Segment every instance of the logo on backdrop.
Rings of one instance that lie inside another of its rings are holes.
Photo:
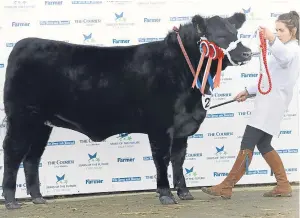
[[[70,146],[75,145],[75,141],[73,140],[69,141],[56,141],[50,142],[52,141],[48,142],[47,146]]]
[[[234,133],[232,132],[211,132],[207,133],[208,138],[209,137],[213,137],[215,139],[226,139],[232,136],[234,136]]]
[[[118,177],[116,178],[112,178],[112,182],[114,183],[125,182],[141,182],[141,177]]]
[[[7,1],[2,1],[5,2],[4,7],[3,5],[4,9],[21,10],[25,12],[30,11],[28,10],[36,8],[36,4],[33,3],[32,0],[17,0],[13,1],[10,1],[10,3]]]
[[[164,37],[148,37],[146,38],[139,38],[137,39],[139,44],[151,42],[164,40]]]
[[[62,6],[63,5],[63,1],[45,1],[45,4],[43,5],[48,6]]]
[[[109,164],[108,162],[102,161],[101,161],[100,157],[99,157],[97,152],[90,154],[89,152],[86,156],[86,161],[82,162],[84,163],[80,163],[79,162],[78,167],[82,168],[81,167],[87,168],[85,169],[89,170],[97,170],[101,169],[105,166],[108,166]]]
[[[191,136],[188,137],[188,139],[202,138],[205,136],[202,134],[196,133],[198,134],[195,134]]]
[[[123,12],[116,12],[112,15],[113,17],[112,22],[105,23],[107,24],[105,25],[115,28],[119,28],[130,27],[135,25],[135,23],[131,22],[127,22],[127,18],[125,13]]]
[[[73,188],[75,188],[78,186],[75,183],[68,181],[68,177],[67,174],[57,174],[56,173],[55,178],[56,179],[52,178],[52,181],[54,180],[55,182],[51,182],[49,177],[49,181],[47,181],[47,184],[52,184],[50,185],[46,185],[46,190],[50,192],[71,192],[72,187]]]
[[[202,157],[202,153],[187,153],[185,159],[186,160],[196,160]]]
[[[187,184],[192,184],[197,183],[201,180],[205,179],[205,177],[198,175],[198,172],[196,171],[194,166],[190,167],[185,167],[184,169],[185,173],[184,176]]]
[[[230,118],[234,117],[234,113],[218,113],[214,114],[207,114],[206,118]]]
[[[118,134],[118,136],[113,136],[112,139],[107,139],[105,142],[112,146],[117,146],[119,148],[131,148],[135,146],[136,145],[140,144],[140,142],[139,140],[135,140],[130,134],[126,133],[120,133],[122,134]]]
[[[90,1],[84,0],[78,0],[76,1],[75,1],[70,2],[74,5],[81,5],[86,4],[90,5],[95,4],[102,4],[103,2],[104,1],[96,0],[88,0]]]
[[[57,160],[53,161],[51,160],[49,161],[48,162],[48,166],[56,168],[65,168],[71,166],[69,165],[74,165],[75,161],[74,163],[74,160]]]
[[[216,146],[215,148],[215,152],[213,156],[209,156],[205,159],[210,160],[217,162],[228,162],[232,159],[234,159],[237,157],[233,155],[229,155],[225,148],[224,144],[223,146]]]

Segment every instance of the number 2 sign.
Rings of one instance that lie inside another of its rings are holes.
[[[204,109],[207,110],[210,108],[211,101],[211,97],[213,96],[204,94],[203,96],[202,94],[202,104]]]

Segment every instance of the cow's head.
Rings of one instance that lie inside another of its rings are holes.
[[[223,18],[219,16],[215,16],[208,18],[204,18],[198,15],[194,16],[192,20],[193,25],[196,30],[199,37],[206,37],[208,41],[214,42],[218,46],[225,50],[225,61],[227,66],[231,66],[242,65],[250,61],[252,55],[251,50],[243,45],[238,39],[238,31],[246,20],[245,14],[241,13],[237,13],[227,18]]]

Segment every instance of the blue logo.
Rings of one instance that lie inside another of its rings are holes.
[[[57,5],[61,6],[63,3],[63,1],[45,1],[45,5],[49,6],[53,6],[53,5],[57,6]]]
[[[223,177],[228,175],[228,173],[222,172],[213,172],[213,176],[216,177]]]
[[[141,181],[141,177],[126,177],[122,178],[112,178],[112,182],[132,182]]]
[[[96,0],[80,0],[76,1],[72,1],[72,4],[102,4],[102,1]]]
[[[230,117],[234,117],[234,113],[219,113],[217,114],[207,114],[206,118],[225,118],[226,116],[226,118]]]
[[[0,64],[0,68],[4,68],[4,64]]]
[[[117,162],[122,162],[120,163],[127,162],[134,162],[135,160],[135,158],[131,158],[127,157],[129,158],[117,158]]]
[[[86,179],[86,183],[87,185],[96,184],[102,184],[103,182],[103,180],[99,179]]]
[[[183,16],[179,17],[175,16],[176,17],[170,17],[169,20],[172,21],[190,21],[191,20],[191,16]]]
[[[258,77],[258,73],[241,73],[241,78],[254,78]]]
[[[203,134],[195,134],[193,135],[188,137],[189,139],[194,138],[203,138]]]
[[[97,151],[96,153],[92,154],[94,155],[88,154],[89,158],[88,162],[93,161],[93,162],[96,161],[100,161],[99,157],[98,159],[97,156]]]
[[[130,40],[126,39],[112,39],[113,44],[126,44],[130,43]]]
[[[217,153],[216,151],[216,155],[221,154],[225,154],[226,156],[227,152],[224,151],[224,145],[221,147],[220,148],[216,147]]]
[[[101,169],[103,165],[104,166],[108,166],[110,164],[107,162],[101,162],[99,157],[97,156],[97,152],[96,152],[93,154],[88,153],[88,163],[79,164],[78,166],[81,167],[87,167],[87,169]]]
[[[151,42],[164,40],[164,37],[150,37],[152,38],[148,37],[150,38],[138,38],[138,42],[141,43],[146,43]]]
[[[48,145],[46,146],[68,146],[75,145],[75,141],[74,140],[72,141],[62,141],[48,142]]]
[[[207,160],[215,160],[217,162],[229,162],[229,159],[233,159],[236,157],[234,156],[229,156],[227,152],[225,151],[225,147],[224,145],[219,147],[217,146],[215,147],[216,151],[214,155],[215,156],[209,156],[208,155]]]
[[[187,181],[188,182],[192,182],[190,183],[197,182],[199,180],[205,179],[205,177],[203,177],[199,176],[195,170],[194,171],[194,166],[190,168],[185,168],[185,178]]]
[[[56,180],[57,178],[56,184],[67,184],[68,182],[69,181],[65,180],[65,174],[64,174],[61,176],[56,175]]]
[[[40,23],[39,21],[40,25],[52,25],[50,26],[55,25],[70,25],[70,20],[48,20],[44,21],[40,21]]]
[[[281,130],[280,133],[280,135],[288,135],[292,134],[292,130]]]
[[[144,156],[143,159],[145,161],[149,161],[153,160],[153,157],[151,156]]]
[[[247,172],[246,175],[257,175],[264,174],[268,174],[268,170],[248,170],[248,174]]]
[[[12,22],[12,27],[29,27],[30,25],[30,23],[26,22]]]
[[[6,47],[14,47],[15,43],[6,43]]]
[[[161,19],[159,18],[144,18],[144,22],[147,23],[157,23],[161,21]]]
[[[125,21],[124,14],[124,12],[122,12],[119,14],[115,13],[115,21]]]

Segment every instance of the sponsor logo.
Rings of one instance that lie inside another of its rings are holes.
[[[48,6],[61,6],[63,3],[63,1],[45,1],[45,5]]]
[[[47,146],[70,146],[75,145],[75,141],[73,140],[69,141],[60,141],[48,142]]]
[[[30,23],[26,22],[12,22],[12,27],[29,27],[30,25]]]
[[[126,177],[120,178],[121,177],[117,178],[112,178],[112,182],[137,182],[141,181],[141,177]]]
[[[86,4],[102,4],[103,2],[104,1],[94,0],[79,0],[77,1],[72,1],[71,3],[75,5]]]
[[[241,73],[241,78],[254,78],[258,77],[258,73]]]
[[[157,23],[161,21],[161,19],[159,18],[144,18],[144,23]]]
[[[113,44],[126,44],[130,43],[130,40],[126,39],[112,39]]]
[[[234,113],[220,113],[216,114],[207,114],[206,118],[225,118],[234,117]]]
[[[117,158],[117,162],[122,162],[120,163],[129,162],[135,162],[135,158],[132,158],[128,157],[126,158]]]
[[[70,20],[47,20],[45,21],[40,21],[39,23],[41,26],[50,25],[50,26],[55,25],[70,25]]]
[[[97,184],[102,184],[103,182],[103,180],[99,179],[86,179],[86,182],[84,182],[88,185]]]
[[[189,139],[196,138],[203,138],[204,137],[203,134],[195,134],[193,135],[188,137]]]
[[[138,42],[141,43],[146,43],[151,42],[164,40],[164,37],[151,37],[147,38],[138,38]]]

